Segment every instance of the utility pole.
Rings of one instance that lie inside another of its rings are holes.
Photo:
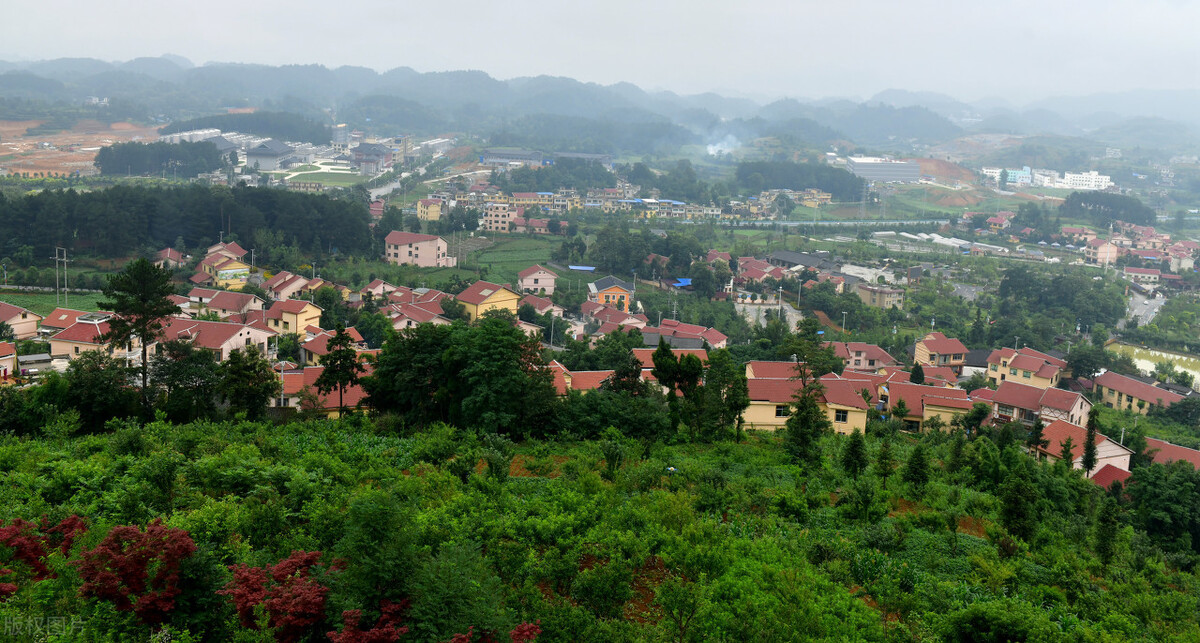
[[[846,325],[847,311],[842,311],[843,317],[843,323],[842,327],[843,333],[843,339],[845,340],[847,333]]]

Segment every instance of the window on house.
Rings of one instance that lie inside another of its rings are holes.
[[[835,410],[835,416],[834,420],[838,423],[846,423],[848,420],[848,410]]]
[[[1013,368],[1009,370],[1009,374],[1014,376],[1017,375],[1017,369]]]
[[[1030,378],[1031,376],[1031,372],[1029,371],[1023,371],[1022,374],[1023,378]]]
[[[995,364],[991,364],[990,366],[990,370],[994,372],[997,371],[998,371],[998,366]]]
[[[80,349],[77,345],[75,348],[74,346],[74,354],[78,355],[80,353]]]
[[[287,322],[283,322],[283,329],[285,330],[289,330],[289,323]]]
[[[776,405],[775,410],[775,417],[788,417],[790,414],[790,410],[788,405]]]

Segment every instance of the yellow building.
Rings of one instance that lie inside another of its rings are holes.
[[[886,406],[890,413],[902,399],[907,410],[903,419],[911,430],[925,429],[928,422],[937,417],[947,429],[954,417],[965,414],[972,408],[973,404],[966,392],[960,389],[921,385],[899,382],[889,382],[886,386],[886,395],[881,388],[881,399],[886,397]]]
[[[1102,404],[1110,408],[1127,410],[1145,415],[1156,406],[1168,406],[1183,399],[1181,395],[1158,387],[1111,371],[1107,371],[1094,379],[1094,390]]]
[[[456,299],[463,304],[470,321],[474,321],[487,311],[499,309],[507,310],[516,316],[521,295],[508,287],[484,281],[477,281],[467,289],[457,295]]]
[[[420,199],[417,205],[417,215],[420,220],[425,221],[437,221],[441,218],[445,204],[441,199]]]
[[[281,334],[294,333],[303,333],[308,326],[320,327],[320,319],[323,309],[309,301],[290,299],[275,302],[264,316],[268,328]]]
[[[744,428],[774,430],[784,427],[790,414],[795,394],[802,386],[798,380],[758,378],[748,380],[751,403],[742,414]],[[822,387],[819,404],[838,434],[849,434],[856,430],[865,431],[868,405],[859,391],[855,390],[856,382],[835,378],[822,378]]]
[[[998,387],[1002,381],[1014,381],[1041,389],[1046,389],[1057,386],[1062,370],[1066,368],[1066,362],[1029,348],[1020,349],[1002,348],[994,351],[989,355],[987,377]]]

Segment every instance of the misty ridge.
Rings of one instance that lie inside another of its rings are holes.
[[[805,99],[784,98],[768,103],[710,93],[683,96],[669,91],[648,92],[628,82],[605,86],[562,77],[539,76],[498,80],[481,71],[418,72],[403,66],[380,73],[366,67],[213,63],[196,66],[183,57],[167,55],[113,63],[85,57],[28,62],[0,62],[0,120],[45,118],[48,107],[66,111],[93,98],[108,99],[103,109],[75,111],[77,117],[112,121],[177,122],[245,107],[296,113],[322,125],[341,121],[369,132],[429,134],[457,131],[487,138],[491,144],[557,149],[561,151],[655,155],[673,154],[685,145],[700,145],[713,155],[731,152],[748,140],[771,136],[793,143],[920,155],[939,144],[976,133],[1077,139],[1072,144],[1094,152],[1108,145],[1155,150],[1166,156],[1194,147],[1200,119],[1193,108],[1200,96],[1198,91],[1132,91],[1046,98],[1019,107],[1000,97],[967,103],[939,93],[886,90],[864,100],[837,98]]]

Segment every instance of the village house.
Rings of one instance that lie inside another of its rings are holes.
[[[507,310],[515,316],[518,309],[517,305],[522,296],[505,285],[501,285],[483,281],[477,281],[465,290],[457,295],[456,299],[463,304],[469,321],[474,321],[489,310]]]
[[[417,202],[417,215],[420,220],[425,221],[438,221],[441,217],[446,203],[440,199],[431,198],[429,199],[422,199]]]
[[[1002,382],[1010,379],[1025,384],[1044,389],[1057,386],[1062,372],[1067,366],[1065,361],[1026,347],[1018,350],[1003,348],[992,351],[988,358],[987,378],[997,386]]]
[[[751,360],[746,363],[746,379],[791,379],[797,375],[796,367],[798,363],[791,361],[767,361]]]
[[[200,273],[208,277],[203,282],[213,284],[221,288],[244,284],[249,277],[250,269],[249,265],[237,259],[230,258],[224,254],[219,252],[208,255],[199,265]],[[198,282],[195,275],[192,282]]]
[[[1127,280],[1146,285],[1154,285],[1158,283],[1161,275],[1161,271],[1157,269],[1145,268],[1138,268],[1126,266],[1123,270],[1123,275]]]
[[[748,379],[750,403],[741,416],[746,429],[778,430],[785,426],[792,409],[791,405],[803,385],[797,380],[770,378]],[[853,381],[842,379],[832,374],[821,379],[822,387],[818,397],[818,404],[831,423],[835,432],[842,434],[849,434],[856,430],[865,431],[869,406]]]
[[[310,366],[299,369],[282,371],[279,375],[282,384],[280,396],[273,401],[273,407],[280,410],[305,411],[312,412],[334,420],[340,416],[339,393],[336,389],[323,395],[317,388],[316,383],[325,369],[321,366]],[[358,408],[366,401],[367,394],[360,384],[354,384],[341,392],[341,403],[348,409]],[[313,407],[303,408],[304,399],[311,400]],[[365,367],[370,371],[370,364]]]
[[[67,328],[74,324],[80,316],[90,314],[88,311],[83,311],[64,308],[56,308],[41,321],[38,331],[41,336],[45,337],[50,336]],[[101,311],[105,314],[111,315],[113,313]]]
[[[444,313],[439,300],[420,303],[391,303],[380,310],[383,314],[387,315],[394,329],[399,331],[416,327],[423,323],[429,323],[437,325],[446,325],[452,322],[441,315]]]
[[[828,342],[824,345],[833,348],[835,356],[844,361],[846,369],[877,372],[885,368],[894,367],[900,365],[888,352],[876,345],[859,342]]]
[[[1092,238],[1084,245],[1084,253],[1085,261],[1089,264],[1106,266],[1115,263],[1120,251],[1118,246],[1105,240],[1097,238]]]
[[[189,341],[194,347],[210,351],[218,361],[225,361],[233,350],[252,348],[265,357],[268,351],[269,339],[276,334],[272,331],[239,323],[194,320],[183,317],[171,317],[164,327],[162,341]]]
[[[2,302],[0,302],[0,321],[8,325],[12,330],[15,338],[19,340],[30,339],[37,336],[39,323],[44,318],[26,309]]]
[[[10,342],[0,342],[0,385],[9,384],[13,379],[19,375],[17,360],[16,345]]]
[[[285,271],[280,271],[262,284],[263,290],[274,300],[284,300],[289,299],[303,291],[308,284],[309,280],[301,276]]]
[[[320,307],[310,301],[290,299],[274,302],[269,309],[262,311],[252,311],[243,315],[230,318],[240,323],[258,326],[268,329],[278,334],[301,333],[310,326],[319,327],[320,318],[323,311]]]
[[[550,299],[531,294],[523,297],[518,304],[518,309],[526,305],[532,307],[535,312],[540,315],[544,315],[548,313],[555,317],[562,317],[565,311],[563,307],[553,303]]]
[[[631,311],[635,289],[634,285],[612,276],[607,276],[589,284],[588,301],[614,307],[626,313]]]
[[[857,282],[856,287],[856,293],[866,306],[885,309],[895,308],[903,308],[904,302],[904,290],[880,285],[874,285],[864,282]]]
[[[943,427],[949,427],[951,422],[956,416],[963,415],[972,408],[973,404],[966,391],[960,389],[916,384],[905,381],[892,381],[880,387],[879,392],[880,400],[889,412],[894,411],[901,400],[907,410],[905,416],[897,418],[904,422],[908,430],[915,431],[925,429],[929,421],[935,418],[939,419]]]
[[[1149,455],[1154,463],[1166,465],[1172,462],[1180,460],[1190,463],[1194,469],[1200,470],[1200,451],[1173,444],[1162,440],[1151,438],[1145,438],[1147,444],[1145,452]]]
[[[186,264],[190,257],[188,257],[176,249],[168,247],[157,252],[154,263],[155,267],[171,270],[178,268]]]
[[[1063,445],[1069,438],[1071,443],[1070,457],[1073,469],[1083,469],[1083,454],[1087,431],[1084,427],[1061,420],[1055,420],[1043,428],[1043,438],[1049,444],[1038,448],[1039,455],[1052,463],[1061,459],[1063,452]],[[1095,475],[1103,468],[1110,465],[1122,471],[1129,471],[1133,451],[1102,434],[1097,433],[1095,439],[1097,458],[1095,466],[1091,471],[1084,473],[1089,477]]]
[[[521,292],[526,292],[548,296],[554,294],[557,274],[539,265],[534,265],[518,273],[517,289]]]
[[[305,340],[300,343],[300,356],[301,366],[320,364],[322,358],[329,353],[328,343],[336,334],[336,330],[325,330],[309,327],[306,331]],[[351,340],[351,347],[358,352],[366,350],[367,346],[359,331],[352,327],[344,329]]]
[[[457,258],[448,254],[448,243],[438,236],[398,231],[391,231],[385,239],[386,248],[385,259],[388,263],[396,265],[412,264],[421,267],[452,267],[457,265]]]
[[[49,338],[50,353],[53,358],[65,358],[72,361],[83,353],[96,350],[111,351],[114,357],[130,365],[140,362],[140,342],[135,336],[130,343],[122,347],[112,347],[102,338],[109,330],[108,320],[114,315],[107,313],[86,313],[78,316],[72,325]]]
[[[226,291],[217,291],[209,300],[203,303],[203,308],[215,312],[223,319],[233,315],[242,314],[252,311],[263,310],[264,302],[256,296],[246,293]]]
[[[1040,418],[1044,424],[1057,420],[1062,420],[1076,425],[1086,422],[1092,403],[1078,393],[1057,388],[1042,389],[1010,380],[1001,383],[995,391],[973,392],[972,396],[981,401],[989,401],[993,407],[993,418],[997,424],[1017,421],[1029,426]]]
[[[703,348],[708,347],[714,349],[726,348],[728,337],[716,329],[693,324],[689,324],[669,319],[663,319],[658,327],[644,326],[641,331],[645,345],[657,346],[660,338],[673,348]]]
[[[507,233],[512,230],[514,220],[518,217],[524,217],[525,207],[511,206],[506,203],[488,203],[480,227],[482,231]]]
[[[915,343],[914,352],[914,362],[926,366],[941,366],[948,367],[960,374],[965,361],[967,350],[964,344],[956,338],[948,338],[941,332],[931,332]]]
[[[1168,406],[1183,399],[1181,395],[1112,371],[1108,371],[1096,377],[1093,381],[1095,395],[1106,407],[1133,411],[1146,416],[1154,406]]]

